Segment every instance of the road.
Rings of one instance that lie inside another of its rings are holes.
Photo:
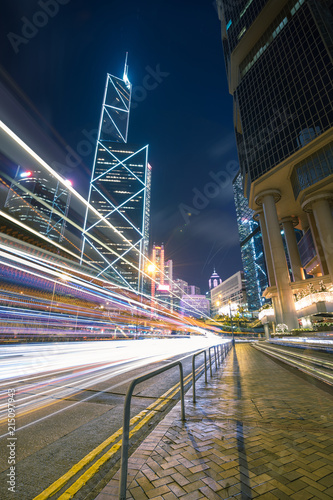
[[[213,336],[209,338],[202,337],[144,340],[15,345],[1,347],[0,390],[0,448],[0,499],[5,500],[10,499],[31,500],[76,498],[75,499],[93,499],[110,478],[120,455],[122,418],[124,398],[130,381],[142,374],[156,369],[171,361],[182,360],[185,379],[190,379],[192,357],[188,354],[221,342],[219,338]],[[175,368],[136,387],[130,411],[134,426],[132,442],[134,447],[171,408],[179,398],[179,370]],[[197,360],[197,367],[203,361]],[[185,387],[190,388],[190,380]],[[174,391],[166,392],[173,387]]]

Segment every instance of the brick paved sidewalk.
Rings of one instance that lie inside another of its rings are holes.
[[[221,499],[233,498],[290,499],[301,500],[314,499],[331,500],[333,496],[333,396],[294,375],[265,355],[247,344],[238,344],[230,352],[222,367],[205,386],[203,376],[197,383],[197,403],[193,406],[191,390],[187,394],[185,400],[186,422],[182,423],[180,419],[180,404],[176,405],[129,459],[128,492],[127,498],[138,500],[146,499],[167,500]],[[118,472],[95,500],[108,500],[118,498]]]

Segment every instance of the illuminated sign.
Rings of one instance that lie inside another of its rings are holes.
[[[169,292],[170,290],[170,285],[163,285],[159,284],[157,289],[158,291],[162,291]]]

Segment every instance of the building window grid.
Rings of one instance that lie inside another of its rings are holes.
[[[240,65],[240,71],[242,78],[251,69],[254,63],[258,60],[261,55],[273,41],[287,23],[293,17],[290,17],[290,11],[292,16],[296,13],[299,7],[303,4],[305,0],[301,0],[295,4],[298,5],[297,9],[290,7],[296,2],[294,1],[289,3],[281,12],[277,17],[274,22],[259,41],[256,43],[254,47]],[[300,38],[298,47],[302,46]]]
[[[224,12],[226,20],[226,23],[231,22],[228,29],[228,41],[231,52],[233,50],[239,41],[241,31],[245,32],[254,21],[268,0],[258,0],[248,5],[248,0],[233,2],[223,2],[224,6]]]
[[[313,41],[308,49],[306,54],[303,46],[299,45],[299,50],[303,50],[304,58],[308,59],[307,54],[311,54],[316,66],[316,71],[320,69],[322,89],[318,86],[319,80],[316,80],[315,87],[322,99],[311,99],[311,105],[303,106],[303,124],[302,129],[307,128],[312,128],[319,123],[322,131],[328,128],[332,119],[326,110],[326,106],[322,106],[323,102],[323,95],[328,96],[330,89],[332,89],[332,84],[325,88],[324,69],[326,64],[330,64],[329,57],[319,65],[318,62],[321,58],[319,51],[314,49],[320,42],[319,32],[316,37],[312,37]],[[242,88],[248,87],[249,80],[252,80],[251,89],[257,88],[261,94],[265,94],[265,89],[260,88],[260,82],[257,75],[266,73],[265,64],[265,56],[258,62],[259,66],[256,67],[256,72],[249,72],[243,81],[247,80],[245,85],[240,84],[240,90],[237,91],[243,111],[247,109],[247,113],[243,113],[242,120],[244,137],[245,143],[255,139],[253,136],[255,130],[260,130],[258,123],[253,123],[252,107],[245,103],[251,101],[252,92],[250,88],[242,95]],[[284,157],[292,153],[295,149],[295,135],[290,141],[290,130],[288,126],[278,133],[278,141],[282,138],[285,151],[278,150],[274,143],[270,145],[269,150],[263,146],[260,151],[260,162],[267,159],[271,169],[272,163],[276,164]],[[310,85],[307,85],[304,91],[301,85],[297,87],[290,79],[289,81],[293,88],[294,99],[299,102],[309,100],[313,94],[310,89]],[[267,88],[271,87],[270,92],[274,92],[274,89],[278,90],[277,95],[281,93],[282,76],[280,71],[279,77],[273,77],[269,75],[266,82]],[[307,75],[302,67],[297,68],[289,58],[290,67],[284,78],[286,81],[288,74],[297,74],[298,80],[303,79],[309,79],[309,75]],[[275,58],[273,62],[276,68],[281,68],[283,55],[285,60],[288,60],[287,53],[290,54],[290,47],[282,54],[275,50],[269,50],[270,56]],[[303,22],[307,21],[309,30],[314,31],[314,21],[310,13],[306,16],[302,10]],[[283,99],[283,108],[292,116],[296,113],[290,106],[287,99]],[[284,37],[282,45],[289,45],[288,34],[287,30],[279,36]],[[264,169],[256,168],[256,177],[268,170]],[[265,100],[267,108],[265,112],[269,111],[268,100]],[[269,103],[271,109],[273,103]],[[279,40],[277,38],[274,43]],[[252,78],[248,78],[252,74]]]
[[[303,190],[321,180],[333,174],[333,143],[331,143],[320,151],[315,153],[294,167],[291,177],[291,182],[295,198],[296,199]]]

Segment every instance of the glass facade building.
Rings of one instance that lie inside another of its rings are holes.
[[[88,201],[91,206],[87,209],[83,237],[82,256],[88,257],[101,270],[100,275],[109,276],[120,285],[135,291],[143,291],[143,270],[148,251],[150,203],[151,168],[148,164],[148,146],[140,146],[127,143],[127,139],[131,94],[131,87],[125,71],[123,80],[108,74],[104,98]]]
[[[273,300],[276,323],[286,323],[290,329],[298,327],[295,299],[297,293],[306,287],[305,278],[325,277],[333,283],[333,256],[327,241],[333,234],[332,202],[333,196],[333,0],[217,0],[218,14],[221,22],[223,47],[229,90],[234,100],[234,123],[244,197],[260,224],[269,286],[264,296]],[[239,215],[240,241],[248,243],[246,233],[252,229]],[[312,246],[310,252],[304,247],[310,242]],[[242,244],[242,255],[246,249],[246,244]],[[248,261],[252,258],[248,247]],[[303,264],[311,256],[311,261]]]
[[[227,0],[221,2],[226,26],[223,44],[227,69],[232,72],[231,64],[232,52],[248,30],[258,30],[256,25],[259,21],[258,14],[262,17],[261,35],[252,48],[246,52],[238,67],[239,75],[233,81],[236,112],[236,136],[242,175],[246,184],[247,194],[251,183],[276,166],[319,135],[331,128],[333,123],[333,83],[332,78],[333,36],[331,2],[316,0],[293,0],[286,2],[280,1],[281,8],[265,27],[266,12],[272,3],[268,0],[238,1],[234,2]],[[320,171],[316,177],[333,174],[332,156],[330,161],[319,167]]]
[[[66,187],[54,178],[44,169],[37,170],[35,169],[28,170],[19,166],[16,171],[16,175],[12,182],[5,201],[4,208],[10,215],[34,230],[56,242],[62,242],[66,226],[66,218],[68,214],[71,193]]]
[[[233,187],[238,229],[240,241],[241,255],[243,266],[246,292],[249,311],[254,311],[259,309],[265,302],[262,294],[268,285],[267,273],[261,234],[259,222],[253,219],[254,211],[249,208],[247,200],[244,196],[241,175],[238,173],[233,182]]]

